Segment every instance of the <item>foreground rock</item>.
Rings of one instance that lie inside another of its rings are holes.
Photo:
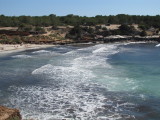
[[[0,120],[21,120],[21,116],[19,110],[15,109],[8,108],[3,106],[0,106]]]

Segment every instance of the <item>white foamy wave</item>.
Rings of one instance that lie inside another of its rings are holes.
[[[97,48],[103,47],[105,45],[101,44],[96,45],[83,48],[78,49],[78,51],[92,51]]]
[[[47,53],[51,53],[51,51],[43,50],[38,50],[40,51],[31,52],[34,54]]]
[[[111,45],[113,44],[109,45],[108,44],[106,45],[98,45],[94,47],[97,49],[93,50],[93,52],[91,53],[98,55],[110,55],[115,54],[119,52],[117,49],[117,45]]]
[[[101,94],[97,93],[91,90],[97,86],[91,86],[87,84],[81,88],[80,84],[77,86],[70,83],[69,83],[64,86],[59,88],[50,87],[46,88],[33,86],[34,87],[25,87],[17,88],[13,86],[9,89],[14,89],[17,91],[15,95],[11,97],[10,101],[15,107],[20,108],[22,112],[23,118],[29,118],[41,120],[60,119],[74,118],[89,119],[93,118],[96,119],[96,114],[100,113],[99,112],[104,110],[103,105],[104,105],[103,100],[106,98]]]
[[[32,56],[26,55],[14,55],[16,56],[12,56],[12,58],[32,58]]]
[[[134,84],[132,80],[128,79],[122,80],[111,75],[118,73],[107,68],[113,67],[107,62],[108,58],[108,55],[115,54],[117,51],[117,45],[104,44],[104,45],[101,44],[77,50],[68,52],[66,55],[58,57],[57,59],[53,59],[48,62],[51,64],[47,64],[36,69],[32,73],[32,75],[39,80],[39,84],[28,86],[22,86],[18,87],[12,86],[8,89],[13,93],[9,99],[10,103],[15,107],[20,109],[22,112],[23,119],[51,120],[62,119],[71,120],[69,119],[94,120],[113,120],[122,118],[121,109],[122,108],[132,107],[132,104],[123,102],[123,103],[119,102],[121,96],[118,96],[109,92],[117,90],[121,90],[129,84]],[[106,92],[108,88],[111,91]],[[101,83],[101,80],[105,80]]]
[[[97,56],[91,55],[92,56],[83,57],[79,57],[73,60],[72,63],[74,66],[82,68],[87,68],[85,69],[89,68],[92,68],[98,66],[104,67],[111,68],[111,65],[106,62],[106,60],[107,58]]]
[[[154,47],[160,47],[160,44],[158,44]]]
[[[135,91],[139,88],[139,84],[137,80],[136,82],[134,79],[129,78],[125,77],[127,78],[115,77],[107,75],[105,75],[101,78],[104,79],[103,83],[107,85],[107,89],[110,91]],[[117,74],[119,73],[114,73]]]
[[[115,99],[113,94],[113,100],[112,98],[108,98],[99,92],[97,92],[95,88],[99,87],[100,88],[102,87],[97,84],[87,84],[89,83],[75,85],[75,82],[71,82],[73,83],[68,83],[63,86],[61,86],[57,88],[51,86],[49,87],[32,86],[28,87],[18,87],[12,86],[8,89],[17,92],[10,97],[10,103],[15,106],[13,107],[19,108],[24,119],[50,120],[58,119],[62,120],[63,119],[67,119],[69,120],[74,118],[75,119],[87,120],[91,119],[96,120],[101,120],[105,119],[109,120],[120,119],[122,118],[122,116],[119,112],[123,109],[120,108],[129,109],[133,109],[135,106],[135,104],[127,102],[119,102],[117,101],[121,101],[119,96]],[[127,115],[126,114],[126,119],[127,117],[131,118],[131,116]],[[124,115],[123,118],[125,118]]]
[[[64,54],[65,55],[76,54],[76,51],[70,51]]]
[[[122,44],[124,45],[137,44],[146,43],[148,43],[144,41],[141,41],[137,42],[129,42]]]
[[[104,47],[101,47],[101,48],[94,50],[93,53],[97,53],[106,52],[108,51],[108,48]]]
[[[115,54],[119,52],[117,49],[117,46],[119,45],[105,44],[101,44],[97,45],[81,49],[78,49],[76,52],[76,54],[71,54],[77,57],[72,61],[72,65],[78,67],[87,69],[88,68],[92,68],[97,66],[101,67],[112,68],[112,67],[107,61],[109,55]]]
[[[50,64],[46,64],[48,65],[45,65],[39,68],[34,70],[32,73],[33,74],[40,74],[44,73],[48,74],[52,72],[53,66]]]
[[[106,55],[104,54],[108,55],[111,54],[115,54],[119,52],[117,49],[117,46],[120,44],[99,44],[97,45],[84,48],[78,49],[77,52],[83,52],[84,55],[85,52],[89,52],[96,55]]]
[[[54,56],[59,55],[61,54],[54,51],[43,50],[39,50],[39,51],[32,52],[32,54],[42,56],[40,55],[45,56],[49,56],[47,55],[51,56]]]
[[[51,78],[61,81],[65,82],[72,81],[77,81],[78,83],[84,81],[89,80],[94,77],[94,75],[90,70],[82,69],[75,67],[76,66],[71,67],[55,66],[48,64],[46,65],[45,65],[37,69],[32,72],[33,75],[46,75]]]
[[[140,94],[139,97],[144,100],[148,99],[147,98],[147,96],[143,94]]]

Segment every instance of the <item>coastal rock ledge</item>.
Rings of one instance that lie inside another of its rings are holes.
[[[0,106],[0,120],[21,120],[22,118],[18,109],[13,109],[2,106]]]

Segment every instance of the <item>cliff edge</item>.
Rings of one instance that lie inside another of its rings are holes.
[[[21,120],[22,118],[18,109],[13,109],[2,106],[0,106],[0,120]]]

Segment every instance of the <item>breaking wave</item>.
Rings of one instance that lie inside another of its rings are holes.
[[[107,90],[115,89],[115,83],[119,82],[117,78],[113,78],[107,75],[103,74],[104,71],[112,71],[112,66],[106,61],[110,58],[107,56],[118,53],[117,45],[105,45],[99,44],[101,45],[97,45],[81,49],[72,50],[66,53],[65,52],[59,61],[58,66],[54,60],[50,60],[50,63],[42,66],[32,71],[31,75],[38,79],[42,81],[37,85],[20,87],[12,86],[8,89],[11,91],[17,91],[10,97],[10,103],[16,107],[21,109],[23,117],[29,119],[47,120],[62,119],[99,120],[110,120],[124,118],[134,118],[134,116],[123,114],[121,113],[121,109],[130,109],[135,105],[131,103],[120,100],[122,99],[121,95],[114,97],[115,93],[111,93]],[[32,53],[46,53],[50,54],[51,51],[40,50]],[[97,82],[97,79],[104,79],[109,81],[103,81],[104,83],[106,82],[108,84],[102,84],[99,82]],[[123,82],[127,82],[133,84],[130,80],[127,79]],[[101,70],[102,76],[96,70]],[[111,79],[115,81],[110,81]],[[123,86],[122,84],[118,86]]]
[[[25,58],[23,59],[28,58],[32,58],[32,56],[28,55],[14,55],[16,56],[12,56],[12,58]]]
[[[160,47],[160,44],[158,44],[154,47]]]
[[[51,51],[44,50],[40,50],[38,51],[32,52],[33,54],[46,53],[51,53]]]

